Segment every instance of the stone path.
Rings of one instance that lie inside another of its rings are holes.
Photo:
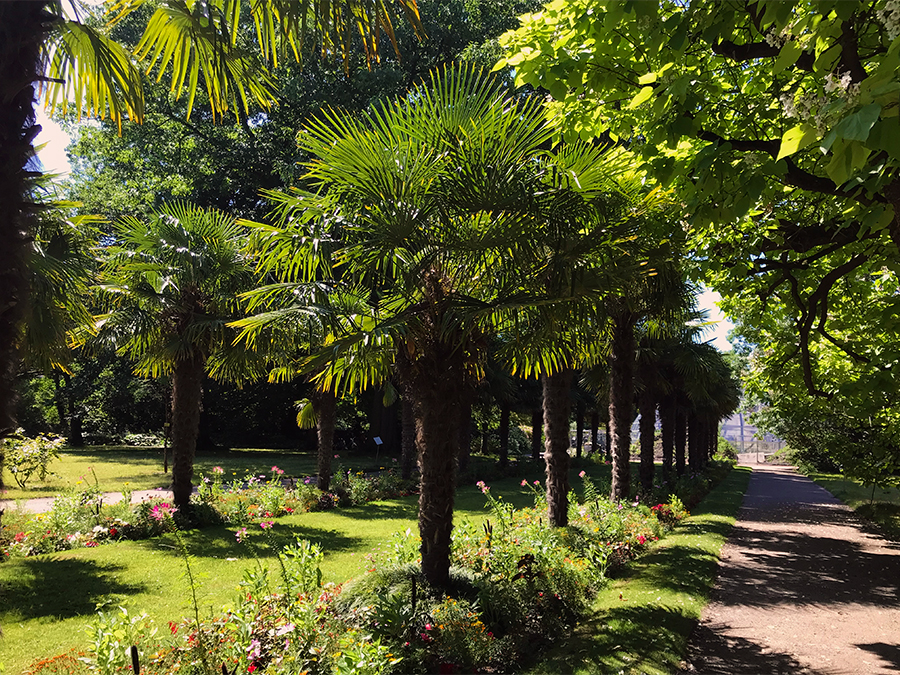
[[[51,510],[54,498],[50,497],[19,500],[18,504],[15,500],[0,500],[0,509],[9,510],[15,510],[21,504],[24,511],[32,513],[43,513]],[[171,490],[158,488],[150,490],[137,490],[132,493],[131,503],[136,504],[151,498],[161,497],[172,501],[173,495]],[[116,503],[122,500],[124,494],[120,492],[103,493],[103,503],[108,504]]]
[[[867,531],[849,508],[808,479],[788,467],[756,466],[730,539],[723,548],[720,573],[712,598],[690,640],[687,669],[698,673],[740,675],[795,673],[809,675],[900,673],[900,546]]]

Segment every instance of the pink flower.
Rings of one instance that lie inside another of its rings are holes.
[[[521,486],[524,487],[528,485],[528,483],[526,479],[523,479],[521,482]]]
[[[646,538],[642,535],[638,535],[637,538],[638,543],[641,545],[645,544],[646,540]]]
[[[540,481],[536,480],[532,483],[536,486],[540,486]]]
[[[586,475],[586,471],[582,470],[579,474],[580,479],[581,478],[584,478]]]
[[[282,475],[286,472],[283,470],[276,466],[272,466],[272,473],[276,475]]]
[[[242,543],[247,533],[247,528],[243,527],[238,530],[235,535],[237,543]]]
[[[476,486],[481,490],[483,494],[488,494],[490,489],[484,482],[485,481],[477,481]]]
[[[220,474],[218,475],[224,474],[224,470],[223,467],[219,466],[214,466],[212,470],[213,474]]]
[[[340,457],[340,455],[339,454],[335,454],[334,457],[335,459],[339,459]]]
[[[426,623],[425,628],[426,631],[431,630],[432,630],[433,627],[432,624],[428,623]]]
[[[264,530],[266,530],[272,528],[274,524],[273,521],[263,521],[260,523],[260,527]]]

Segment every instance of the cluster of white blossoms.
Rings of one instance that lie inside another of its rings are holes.
[[[827,93],[836,93],[847,101],[848,105],[854,106],[859,96],[860,88],[859,83],[854,83],[849,72],[836,76],[832,73],[825,75],[824,90]]]
[[[900,0],[887,0],[883,9],[877,11],[876,14],[879,20],[883,24],[889,40],[892,41],[900,35]]]

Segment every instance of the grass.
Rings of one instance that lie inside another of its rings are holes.
[[[32,661],[86,646],[85,626],[91,621],[98,607],[124,605],[131,611],[146,612],[162,630],[168,630],[165,623],[189,615],[187,582],[183,579],[184,563],[172,534],[161,538],[137,542],[126,542],[32,558],[14,559],[0,565],[0,625],[3,629],[0,658],[5,673],[20,674]],[[235,528],[217,527],[185,533],[184,541],[193,559],[192,569],[198,581],[198,598],[202,614],[217,612],[234,597],[244,570],[260,561],[274,569],[274,550],[301,537],[320,544],[326,553],[322,567],[324,581],[342,582],[359,574],[366,568],[366,555],[385,545],[393,533],[416,527],[417,498],[410,497],[332,511],[299,514],[278,519],[269,543],[261,530],[251,532],[250,545],[235,542]],[[532,493],[518,484],[522,478],[541,479],[542,465],[526,463],[519,476],[491,482],[492,490],[517,507],[532,505]],[[461,484],[456,496],[456,518],[485,518],[485,498],[471,480]],[[575,469],[585,468],[595,481],[609,480],[609,467],[585,462]],[[287,462],[279,461],[278,466],[287,467]]]
[[[93,482],[92,468],[96,476],[101,490],[105,492],[119,492],[126,482],[133,491],[169,487],[172,474],[163,473],[162,448],[117,446],[98,446],[82,449],[70,449],[60,453],[60,459],[49,466],[53,474],[44,482],[32,481],[22,490],[16,485],[8,471],[4,471],[4,484],[7,488],[1,497],[13,500],[49,497],[75,486],[78,480]],[[218,455],[198,456],[195,461],[195,480],[202,473],[210,474],[213,467],[219,465],[240,477],[248,471],[255,473],[269,473],[273,464],[278,466],[291,476],[304,476],[315,474],[316,458],[313,452],[282,451],[247,449],[236,449]],[[377,468],[373,459],[362,456],[352,456],[343,463],[352,470]]]
[[[838,474],[812,472],[807,474],[812,480],[849,506],[861,516],[874,524],[882,535],[893,541],[900,541],[900,490],[893,487],[887,489],[864,485],[860,482]]]
[[[731,529],[750,478],[750,470],[740,467],[733,470],[728,476],[673,533],[662,540],[647,554],[626,568],[623,574],[597,595],[592,618],[578,626],[569,638],[560,642],[544,661],[531,671],[532,675],[558,673],[648,675],[661,675],[677,671],[686,649],[688,638],[706,604],[717,574],[719,552]]]

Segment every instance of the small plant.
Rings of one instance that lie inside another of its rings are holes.
[[[16,436],[5,439],[1,441],[5,455],[5,464],[17,485],[23,489],[32,477],[36,476],[41,482],[45,481],[50,472],[48,467],[52,461],[58,458],[58,450],[65,442],[64,438],[41,435],[31,439],[20,435],[24,432],[20,428]]]

